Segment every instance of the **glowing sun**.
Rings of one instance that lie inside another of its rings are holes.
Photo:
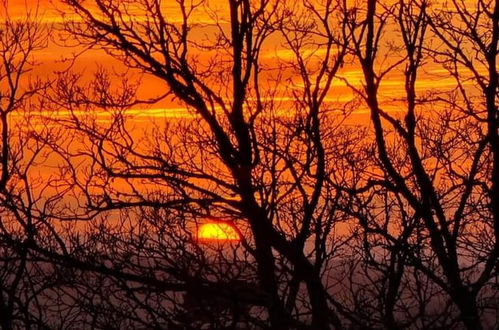
[[[206,240],[229,241],[240,241],[240,236],[236,229],[230,224],[221,222],[210,222],[202,224],[198,229],[197,234],[197,240]]]

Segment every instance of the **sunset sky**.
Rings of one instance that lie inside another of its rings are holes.
[[[36,10],[38,4],[39,15],[42,22],[56,26],[64,20],[65,7],[57,0],[9,0],[7,9],[12,17],[25,17],[26,5],[29,10]],[[68,63],[63,61],[79,51],[79,49],[57,45],[60,41],[60,32],[55,32],[48,48],[35,54],[40,65],[33,74],[44,76],[50,75],[54,72],[66,68]],[[431,89],[440,90],[445,90],[454,86],[454,80],[443,68],[428,62],[421,72],[416,85],[421,93]],[[77,71],[89,75],[99,66],[120,72],[125,70],[124,66],[102,51],[92,50],[81,55],[73,68]],[[384,98],[383,108],[388,111],[397,111],[401,104],[396,100],[404,94],[402,66],[386,76],[381,86],[381,94]],[[183,106],[171,100],[162,100],[156,104],[138,107],[130,110],[129,114],[140,115],[137,120],[153,117],[184,117],[188,115]],[[262,63],[272,64],[276,59],[285,60],[292,59],[293,53],[283,47],[282,42],[277,36],[268,41],[261,57]],[[165,85],[157,79],[148,75],[141,77],[141,86],[138,93],[145,98],[152,97],[162,94],[166,89]],[[328,99],[333,108],[336,102],[344,102],[352,99],[352,91],[341,81],[337,78],[333,83],[333,88]],[[348,80],[351,84],[359,86],[362,78],[362,73],[356,65],[347,65],[340,71],[340,76]],[[204,9],[199,9],[192,19],[196,23],[201,23],[205,25],[205,37],[209,37],[209,27],[213,22]],[[210,0],[206,7],[214,11],[224,12],[224,0]],[[357,114],[362,116],[367,110],[361,107],[357,109]],[[166,8],[168,12],[175,13],[171,8]],[[389,63],[394,60],[388,58],[385,63]],[[138,72],[131,72],[138,78]]]
[[[22,329],[27,326],[63,329],[335,329],[496,329],[499,311],[491,302],[498,301],[499,262],[499,0],[0,0],[0,330]]]

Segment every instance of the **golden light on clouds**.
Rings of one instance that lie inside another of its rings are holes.
[[[218,20],[222,27],[228,24],[229,19],[226,2],[221,0],[209,0],[194,10],[189,20],[194,29],[190,36],[195,36],[196,41],[213,38],[217,29],[213,23]],[[23,17],[28,12],[37,13],[41,21],[49,24],[72,20],[72,14],[61,0],[11,0],[6,3],[12,17]],[[57,30],[58,24],[52,24],[55,31],[47,48],[34,54],[39,64],[33,73],[42,76],[51,76],[53,72],[69,67],[70,61],[66,61],[81,50],[77,47],[62,47],[63,42],[58,39],[62,32]],[[346,65],[340,71],[332,83],[333,87],[326,99],[334,108],[334,102],[350,102],[354,96],[346,82],[362,90],[363,78],[362,70],[356,65]],[[152,107],[139,105],[127,114],[141,116],[135,120],[144,120],[144,118],[189,118],[193,115],[182,105],[169,98],[165,98]],[[129,71],[121,63],[101,50],[95,49],[79,55],[78,60],[74,63],[73,68],[90,76],[97,66],[103,66],[112,71]],[[391,104],[383,104],[386,111],[398,111],[402,104],[393,105],[393,101],[404,97],[405,91],[402,87],[404,83],[403,65],[386,76],[380,86],[383,97],[380,101]],[[284,41],[277,34],[269,37],[262,50],[261,59],[261,67],[277,68],[280,62],[293,61],[294,52],[284,45]],[[420,94],[434,89],[449,90],[455,86],[455,80],[445,72],[438,75],[432,74],[441,68],[433,63],[426,63],[416,85]],[[273,101],[283,101],[281,116],[289,113],[288,101],[293,102],[292,91],[303,88],[303,83],[295,72],[284,72],[289,75],[289,81],[274,87],[281,95],[272,95]],[[163,94],[166,88],[162,83],[153,77],[145,75],[142,79],[138,93],[141,99],[145,99]],[[303,48],[302,55],[309,61],[319,63],[325,52],[325,48],[316,46],[309,49]],[[163,2],[164,10],[171,22],[180,22],[180,14],[174,2]],[[198,61],[207,63],[220,54],[212,54],[192,47],[190,55]],[[145,13],[137,8],[138,3],[126,8],[132,12],[139,11],[132,18],[136,23],[146,19]],[[269,72],[262,71],[261,75],[265,80],[273,75],[270,69]],[[355,113],[364,113],[366,109],[359,107]],[[392,62],[395,58],[387,58],[385,66]],[[87,5],[91,7],[95,4],[90,0]],[[397,38],[396,32],[392,37]]]

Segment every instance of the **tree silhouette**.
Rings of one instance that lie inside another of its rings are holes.
[[[340,216],[331,211],[337,198],[326,182],[334,155],[324,149],[323,135],[327,135],[327,143],[334,143],[335,130],[325,134],[322,129],[325,113],[333,109],[323,106],[346,51],[346,37],[339,3],[329,1],[318,7],[306,1],[295,9],[276,2],[229,1],[229,21],[225,27],[221,18],[214,38],[199,41],[192,37],[195,26],[190,17],[200,5],[182,1],[176,5],[182,19],[180,23],[170,22],[167,9],[158,2],[139,1],[131,8],[120,2],[94,2],[99,11],[90,11],[84,3],[69,1],[69,5],[84,22],[68,23],[65,28],[83,44],[101,47],[130,66],[157,77],[167,84],[169,92],[184,103],[196,116],[186,127],[185,123],[168,127],[145,144],[153,146],[150,150],[141,150],[118,118],[110,126],[97,129],[93,123],[83,123],[77,118],[67,125],[93,139],[92,147],[85,152],[103,175],[103,180],[107,182],[115,178],[125,180],[133,192],[127,197],[105,184],[99,187],[101,199],[96,201],[93,195],[88,198],[89,206],[102,210],[129,208],[133,206],[166,207],[186,213],[192,218],[214,214],[248,229],[243,244],[255,261],[259,286],[268,297],[267,310],[271,328],[287,328],[298,321],[292,314],[299,315],[298,305],[310,305],[309,311],[313,328],[328,328],[330,323],[342,327],[338,311],[329,306],[328,299],[339,305],[329,294],[321,277],[332,248],[329,236]],[[284,34],[287,47],[295,57],[289,65],[292,73],[296,72],[301,81],[280,76],[286,69],[275,70],[265,67],[260,58],[266,39],[273,34]],[[285,119],[279,112],[284,103],[279,104],[272,99],[287,92],[278,89],[286,82],[305,84],[303,90],[292,94],[293,117]],[[98,105],[109,108],[120,106],[110,99],[90,99],[89,92],[82,96],[83,101],[75,100],[68,76],[62,78],[69,97],[59,97],[73,104]],[[145,195],[135,186],[146,179],[162,184],[161,192]],[[198,60],[192,52],[196,49],[215,52],[215,56],[207,61]],[[137,22],[131,17],[131,10],[139,10],[141,17]],[[301,53],[306,49],[312,49],[312,57]],[[294,9],[297,21],[288,18]],[[349,137],[343,136],[339,143],[346,143]],[[336,125],[331,118],[327,125]]]
[[[404,276],[404,268],[411,267],[435,283],[460,311],[460,321],[469,329],[481,329],[480,295],[491,295],[489,287],[493,278],[498,258],[497,253],[495,185],[497,172],[494,161],[497,127],[497,83],[495,63],[497,48],[494,33],[486,34],[486,26],[496,26],[495,15],[485,15],[493,12],[498,4],[478,2],[478,7],[468,10],[463,3],[453,2],[449,10],[433,9],[426,1],[407,3],[401,2],[395,6],[384,6],[376,1],[368,1],[365,8],[360,8],[351,16],[349,25],[353,32],[352,51],[357,58],[364,74],[364,88],[356,91],[363,96],[370,110],[375,135],[378,165],[383,177],[374,186],[379,185],[389,197],[385,204],[398,203],[379,219],[386,223],[383,229],[377,220],[371,225],[363,210],[359,213],[364,229],[387,240],[385,248],[390,255],[389,264],[383,261],[387,274],[385,308],[388,328],[395,328],[393,309],[396,299],[400,299],[401,281]],[[402,120],[383,110],[380,88],[384,77],[401,65],[403,67],[405,94],[401,108],[405,112]],[[416,83],[424,65],[430,59],[442,64],[457,81],[456,89],[423,94],[417,91]],[[390,16],[398,24],[402,42],[400,60],[393,65],[386,65],[379,59],[383,35],[389,26]],[[476,75],[472,78],[483,85],[482,93],[471,97],[471,89],[463,85],[467,69]],[[396,216],[402,221],[401,228],[392,233],[388,218]],[[482,75],[467,52],[488,68],[488,75]],[[480,101],[486,104],[486,118],[479,118]],[[478,52],[479,44],[483,46],[483,60]],[[452,18],[456,13],[460,15],[457,21]]]
[[[47,221],[47,212],[50,207],[50,201],[44,201],[39,189],[48,189],[48,185],[34,173],[35,164],[46,160],[50,151],[45,144],[38,142],[29,131],[47,130],[46,122],[36,120],[41,104],[40,97],[46,89],[46,83],[29,75],[35,66],[34,54],[46,47],[49,30],[36,22],[36,10],[27,13],[23,20],[10,17],[7,2],[1,1],[0,6],[0,99],[1,146],[0,159],[0,248],[1,252],[0,265],[0,326],[4,329],[9,329],[35,326],[41,328],[47,325],[45,316],[38,307],[39,294],[52,283],[49,279],[51,267],[44,268],[42,262],[33,261],[33,257],[28,247],[35,240],[38,234],[49,232],[53,229]],[[57,200],[57,193],[52,197]],[[55,130],[51,135],[56,136]]]
[[[109,0],[60,0],[65,20],[58,28],[58,42],[106,52],[128,70],[122,74],[98,66],[91,77],[72,68],[56,72],[50,84],[26,78],[35,65],[31,53],[46,46],[47,32],[28,15],[25,21],[5,20],[0,27],[0,115],[2,139],[0,190],[1,276],[0,317],[2,329],[22,328],[293,329],[386,329],[495,328],[497,301],[499,170],[497,45],[499,36],[499,1],[477,1],[475,7],[455,0],[443,7],[426,1],[380,1],[302,0],[292,3],[274,0],[226,0],[221,7],[211,1]],[[185,107],[185,118],[156,117],[141,128],[135,107],[161,102]],[[212,221],[232,227],[242,239],[227,241],[197,240],[197,229]],[[158,82],[156,95],[145,100],[137,73]],[[453,82],[437,89],[427,85],[444,71]],[[356,123],[357,110],[367,110],[370,122]],[[8,117],[22,118],[13,129]]]

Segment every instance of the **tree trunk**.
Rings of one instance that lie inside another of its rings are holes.
[[[465,327],[469,330],[479,330],[483,329],[478,311],[478,309],[475,296],[471,295],[467,290],[464,289],[456,295],[454,299],[460,310],[460,316],[461,320]]]

